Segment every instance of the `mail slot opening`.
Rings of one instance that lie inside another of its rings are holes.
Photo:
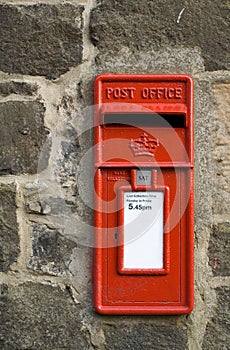
[[[121,126],[125,125],[132,126],[141,126],[164,127],[168,127],[170,126],[176,128],[184,128],[186,124],[186,118],[184,114],[173,114],[143,113],[106,113],[104,116],[104,124],[114,126]]]

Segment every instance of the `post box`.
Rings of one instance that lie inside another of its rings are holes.
[[[102,74],[95,79],[95,127],[95,226],[94,283],[94,304],[97,311],[104,314],[187,314],[193,309],[193,274],[193,112],[193,88],[192,79],[186,75],[124,75]]]

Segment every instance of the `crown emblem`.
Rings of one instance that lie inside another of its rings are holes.
[[[152,156],[154,153],[154,151],[159,144],[159,143],[158,139],[154,138],[150,138],[146,133],[144,133],[137,139],[131,139],[129,143],[129,147],[130,147],[132,152],[134,156]]]

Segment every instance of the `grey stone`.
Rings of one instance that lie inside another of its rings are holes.
[[[47,136],[49,132],[44,126],[44,117],[45,109],[42,103],[34,101],[10,101],[0,104],[0,146],[1,150],[0,159],[0,174],[7,174],[36,173],[45,169],[48,163],[50,142]]]
[[[55,170],[55,174],[58,179],[58,181],[61,185],[65,187],[65,183],[74,182],[75,186],[75,181],[77,164],[79,161],[82,152],[81,147],[79,141],[77,132],[74,127],[67,119],[64,125],[61,125],[61,131],[57,130],[57,134],[53,135],[59,139],[58,145],[56,146],[57,152],[57,159],[53,165]],[[69,187],[69,185],[66,186]]]
[[[212,152],[214,146],[213,133],[214,126],[213,125],[213,115],[214,109],[211,82],[200,79],[202,80],[194,80],[194,88],[195,92],[194,99],[194,150],[195,166],[194,170],[195,174],[195,222],[197,230],[197,235],[204,237],[205,227],[211,228],[212,223],[212,208],[210,204],[212,200],[213,183],[212,178],[214,171]]]
[[[90,304],[90,308],[92,308],[92,282],[93,260],[93,252],[92,248],[82,246],[79,245],[75,247],[71,256],[71,261],[69,265],[69,270],[73,278],[73,283],[75,288],[79,293],[78,300],[84,297],[87,299],[87,303]]]
[[[77,212],[78,215],[85,218],[88,223],[88,220],[92,221],[93,214],[91,209],[93,205],[93,186],[92,175],[94,171],[92,153],[92,139],[93,141],[92,129],[87,129],[87,127],[78,135],[73,126],[71,127],[66,123],[65,137],[60,142],[57,156],[57,160],[54,165],[55,174],[61,187],[61,196],[65,198],[65,207],[68,211]],[[84,198],[80,198],[82,194]],[[92,115],[90,115],[91,119]]]
[[[172,47],[180,49],[181,46],[193,48],[197,46],[201,49],[202,55],[204,59],[206,70],[217,70],[229,68],[229,59],[228,52],[230,36],[230,28],[228,24],[229,8],[227,2],[221,2],[218,0],[206,0],[185,2],[170,0],[165,1],[159,0],[154,1],[148,0],[140,0],[128,2],[121,0],[100,0],[95,8],[91,13],[90,27],[91,39],[100,52],[109,52],[111,56],[115,54],[123,47],[129,47],[133,53],[148,51],[152,50],[156,51],[165,47]]]
[[[9,270],[12,263],[16,262],[19,252],[20,252],[19,243],[18,227],[16,213],[17,206],[15,201],[16,199],[16,189],[15,185],[11,184],[11,185],[0,184],[0,270],[5,272]]]
[[[31,213],[33,213],[45,215],[57,215],[61,216],[70,214],[74,208],[74,202],[69,202],[62,198],[47,196],[40,194],[40,196],[34,195],[31,197],[27,197],[25,203],[25,208],[26,212]]]
[[[61,141],[61,147],[60,151],[61,155],[58,164],[60,167],[62,174],[66,177],[76,176],[76,163],[79,159],[79,156],[81,152],[79,141],[77,138],[75,140],[72,136],[68,141],[66,140]],[[62,179],[64,180],[61,179],[61,183],[66,180]]]
[[[1,48],[0,70],[4,72],[37,75],[44,75],[48,78],[55,78],[68,71],[70,67],[77,66],[82,60],[82,18],[83,6],[75,6],[67,4],[53,5],[40,4],[28,6],[21,5],[15,6],[5,4],[0,6],[0,12],[1,32],[0,36]]]
[[[4,97],[9,95],[12,94],[16,94],[20,95],[31,96],[35,94],[37,92],[38,88],[37,84],[29,84],[24,82],[10,81],[11,82],[6,82],[0,83],[0,95],[4,96]]]
[[[87,349],[90,342],[88,334],[82,327],[79,305],[75,304],[69,292],[69,288],[62,289],[58,287],[33,283],[26,283],[14,287],[3,283],[0,287],[0,346],[2,350],[27,349],[33,350],[56,349],[78,350]]]
[[[67,271],[73,249],[76,245],[75,243],[63,237],[59,231],[54,229],[50,229],[45,225],[34,223],[31,225],[32,237],[32,249],[33,255],[28,263],[28,267],[40,273],[46,273],[54,275],[61,275]]]
[[[229,319],[230,309],[230,287],[224,286],[216,289],[217,297],[218,305],[217,303],[216,309],[212,318],[208,323],[202,346],[202,350],[228,350],[230,342],[230,323]]]
[[[213,157],[215,161],[215,176],[214,180],[215,186],[213,186],[213,200],[215,204],[213,208],[213,213],[219,215],[225,215],[229,218],[230,198],[230,169],[229,165],[230,145],[230,122],[229,124],[230,116],[230,106],[229,102],[230,96],[230,83],[222,83],[220,84],[215,84],[213,89],[215,100],[215,107],[214,124],[215,122],[214,137],[215,145],[213,153]]]
[[[182,47],[178,48],[170,47],[154,50],[137,52],[133,53],[130,48],[123,48],[113,55],[110,52],[100,53],[96,56],[97,72],[100,73],[108,72],[112,73],[143,74],[164,74],[168,73],[173,74],[179,74],[184,73],[192,75],[204,71],[204,65],[200,50],[197,48],[188,48]]]
[[[105,335],[106,345],[105,349],[121,350],[125,349],[140,350],[144,349],[147,350],[157,349],[158,350],[162,349],[163,350],[167,349],[178,350],[178,349],[182,350],[189,349],[187,344],[188,340],[186,331],[182,327],[172,326],[162,326],[146,324],[140,323],[142,324],[128,325],[129,324],[120,326],[114,325],[109,325],[105,326],[103,330]]]
[[[48,185],[44,182],[37,181],[35,182],[30,182],[24,185],[24,195],[29,197],[35,194],[37,194],[43,191],[48,188]]]
[[[209,248],[209,263],[212,269],[214,276],[219,276],[217,275],[225,276],[230,276],[229,258],[229,254],[230,248],[229,244],[230,238],[230,223],[220,223],[213,226],[213,230],[210,237]]]

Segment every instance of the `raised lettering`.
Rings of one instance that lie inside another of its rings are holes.
[[[149,89],[147,88],[143,88],[142,91],[142,98],[147,99],[148,97],[148,93]]]
[[[177,99],[183,99],[183,89],[184,88],[180,87],[143,87],[140,92],[143,99],[148,99],[152,100],[156,99],[160,100]],[[133,99],[135,98],[136,88],[134,87],[108,87],[105,92],[107,100],[112,98],[117,99]]]
[[[175,93],[175,98],[178,99],[182,99],[182,88],[176,88]]]
[[[113,91],[113,88],[106,88],[106,98],[109,99],[110,99],[111,95]]]
[[[150,88],[149,91],[149,98],[152,99],[156,96],[156,88]]]
[[[115,88],[113,94],[114,98],[118,99],[120,96],[120,88]]]
[[[163,93],[163,88],[158,88],[157,91],[157,98],[160,99]]]
[[[125,171],[121,170],[116,171],[118,170],[112,172],[116,175],[125,175]]]
[[[168,99],[168,94],[167,96],[168,90],[168,88],[164,88],[164,98],[167,99]]]
[[[132,87],[122,87],[124,88],[117,87],[113,88],[109,87],[110,88],[106,88],[106,98],[109,99],[113,98],[116,99],[124,99],[128,98],[133,99],[135,98],[135,94],[136,88]]]
[[[108,176],[107,179],[109,181],[122,181],[126,180],[129,181],[130,179],[131,178],[127,178],[120,176],[121,177],[117,176]]]
[[[127,89],[130,93],[130,98],[133,99],[134,97],[134,91],[137,89],[135,88],[130,87],[132,88],[127,88]]]
[[[121,98],[125,98],[129,95],[128,94],[127,88],[122,88],[121,91]]]
[[[169,88],[169,90],[168,95],[169,99],[173,99],[174,97],[174,88]]]

